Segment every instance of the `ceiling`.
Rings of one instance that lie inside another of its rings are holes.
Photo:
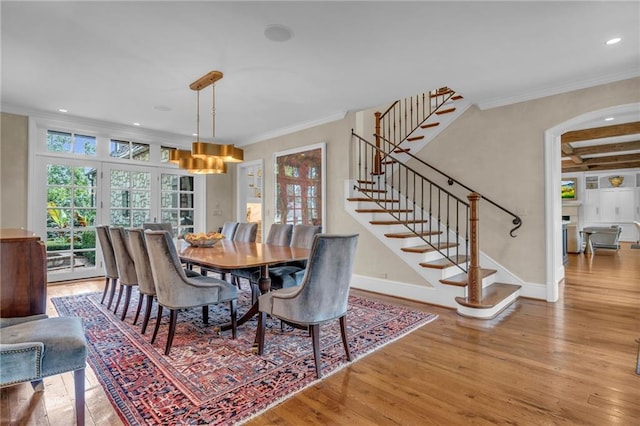
[[[189,138],[196,130],[196,94],[188,85],[211,70],[223,71],[225,77],[216,84],[216,142],[242,145],[341,117],[347,112],[383,105],[400,98],[444,86],[449,86],[483,109],[640,75],[640,2],[628,2],[454,2],[242,2],[147,2],[23,2],[1,1],[1,98],[3,111],[22,113],[54,113],[63,108],[70,115],[131,126],[135,121],[143,128]],[[206,141],[211,135],[211,89],[201,92],[201,138]],[[282,43],[265,38],[266,27],[275,23],[290,28],[293,38]],[[608,47],[604,42],[613,37],[622,37],[622,42]]]

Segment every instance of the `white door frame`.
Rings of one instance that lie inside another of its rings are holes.
[[[258,159],[237,164],[237,171],[236,212],[236,220],[239,222],[246,222],[246,207],[248,195],[247,192],[247,175],[246,171],[249,167],[260,168],[262,171],[262,177],[260,175],[262,192],[260,200],[262,205],[261,213],[262,233],[262,237],[261,241],[264,241],[265,206],[264,203],[265,196],[264,191],[264,159]]]

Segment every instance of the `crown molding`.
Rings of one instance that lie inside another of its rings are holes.
[[[475,103],[479,109],[484,110],[536,99],[582,89],[638,77],[640,76],[640,72],[636,69],[631,69],[620,73],[612,74],[604,77],[600,77],[571,82],[564,85],[552,87],[543,88],[518,95],[509,97],[481,100]]]
[[[281,128],[255,136],[241,143],[235,145],[241,146],[248,145],[264,141],[270,139],[290,134],[299,131],[304,130],[332,122],[344,119],[346,117],[347,111],[340,111],[316,120],[312,120]]]

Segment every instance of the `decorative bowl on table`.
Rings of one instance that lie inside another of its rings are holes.
[[[211,247],[215,246],[218,242],[225,238],[223,234],[216,232],[212,232],[208,233],[188,233],[184,235],[184,240],[192,246],[197,247]]]

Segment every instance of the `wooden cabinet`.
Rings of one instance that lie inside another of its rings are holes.
[[[45,247],[40,238],[29,231],[18,229],[0,229],[0,256],[1,260],[0,283],[0,317],[4,318],[11,317],[19,317],[46,313],[46,258]]]

